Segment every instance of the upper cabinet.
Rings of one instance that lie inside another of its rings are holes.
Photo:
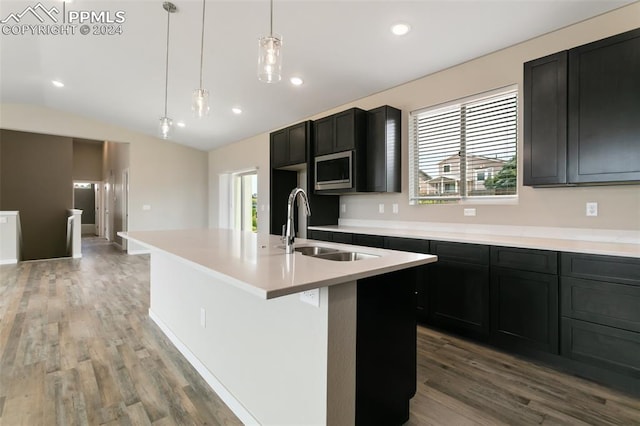
[[[370,192],[401,192],[401,151],[400,142],[401,110],[388,106],[382,106],[367,112],[367,157],[366,189]]]
[[[352,108],[345,111],[328,116],[314,122],[314,131],[315,153],[316,156],[356,149],[360,143],[364,140],[366,129],[366,111],[358,108]]]
[[[524,186],[613,183],[640,181],[640,67],[640,28],[625,33],[529,62],[524,64]]]
[[[309,144],[311,132],[311,121],[305,121],[270,134],[271,164],[271,168],[277,168],[307,163],[307,151]]]

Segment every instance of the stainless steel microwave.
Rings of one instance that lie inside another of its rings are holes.
[[[315,190],[349,189],[353,187],[353,151],[347,151],[315,157]]]

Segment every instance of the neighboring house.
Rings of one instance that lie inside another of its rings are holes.
[[[460,157],[457,153],[443,160],[438,163],[438,175],[434,177],[430,177],[427,173],[420,171],[419,182],[420,196],[439,195],[454,195],[459,193],[460,189],[460,177],[461,173],[460,166]],[[507,161],[494,158],[489,158],[481,156],[469,155],[467,158],[466,182],[467,186],[467,190],[469,194],[486,190],[484,183],[487,179],[492,177],[499,172]]]

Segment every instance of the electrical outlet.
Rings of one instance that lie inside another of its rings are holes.
[[[345,203],[342,203],[341,206],[341,211],[342,213],[346,213],[347,209],[347,207]]]
[[[319,293],[320,289],[312,289],[314,290],[309,290],[301,292],[300,295],[300,300],[305,303],[309,304],[313,306],[318,307],[320,306]]]
[[[598,203],[596,202],[587,202],[586,205],[586,216],[598,216]]]
[[[385,207],[383,203],[380,203],[379,206],[379,213],[382,214],[384,213],[385,209]]]
[[[151,206],[147,204],[146,204],[142,206],[142,210],[144,211],[148,211],[151,210]]]
[[[200,323],[201,327],[206,328],[206,312],[205,308],[201,308],[200,311]]]
[[[8,223],[8,218],[4,216],[0,217],[0,223]]]
[[[393,203],[392,206],[392,210],[394,214],[398,214],[399,210],[398,204],[397,203]]]
[[[464,216],[476,216],[476,209],[474,208],[465,208],[464,211]]]

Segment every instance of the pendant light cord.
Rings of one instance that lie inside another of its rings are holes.
[[[200,89],[204,88],[203,87],[203,52],[204,42],[205,20],[205,8],[206,0],[203,0],[202,11],[202,24],[201,45],[200,67]]]
[[[270,0],[270,36],[273,37],[273,0]]]
[[[169,58],[169,42],[170,20],[171,11],[167,9],[167,33],[166,51],[166,55],[165,78],[165,97],[164,112],[164,116],[167,117],[167,109],[168,87],[168,80]]]

